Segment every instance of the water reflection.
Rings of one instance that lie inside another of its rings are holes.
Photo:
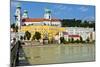
[[[92,44],[82,44],[78,45],[52,45],[38,46],[26,46],[28,47],[24,46],[23,45],[23,49],[28,60],[30,64],[34,65],[35,64],[41,64],[56,63],[71,62],[86,61],[94,61],[95,59],[95,46]]]

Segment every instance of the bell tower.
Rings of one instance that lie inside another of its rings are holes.
[[[45,11],[44,18],[47,19],[51,19],[51,11],[50,10],[46,8]]]
[[[20,30],[21,24],[21,8],[19,2],[17,6],[16,6],[15,19],[16,24]]]
[[[22,16],[23,20],[25,18],[28,18],[28,11],[26,10],[24,10],[24,12]]]

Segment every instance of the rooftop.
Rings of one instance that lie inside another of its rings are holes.
[[[60,21],[60,19],[53,19],[55,18],[50,19],[40,18],[26,18],[21,20],[23,21],[21,22],[38,22],[49,21],[53,22],[58,21]]]

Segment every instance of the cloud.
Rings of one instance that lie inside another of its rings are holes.
[[[79,9],[83,12],[85,12],[89,9],[86,7],[81,7]]]
[[[84,18],[84,20],[88,20],[93,21],[95,20],[95,16],[88,16]]]
[[[67,12],[68,11],[72,10],[72,7],[67,6],[63,5],[59,5],[54,7],[61,10],[66,10],[67,8]]]
[[[59,11],[54,11],[52,14],[56,16],[60,15],[62,13]]]
[[[72,8],[73,7],[62,5],[55,5],[53,8],[56,10],[54,11],[55,13],[54,12],[55,15],[60,14],[68,13],[71,12]],[[57,10],[58,10],[58,11],[57,12]]]
[[[53,11],[53,15],[59,18],[59,15],[61,17],[62,15],[62,17],[67,15],[70,14],[71,16],[71,12],[73,9],[73,7],[64,5],[54,5],[53,9],[54,9]]]

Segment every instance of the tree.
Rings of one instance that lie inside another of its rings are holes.
[[[28,31],[25,32],[25,38],[26,36],[27,40],[30,40],[31,36],[31,33]]]
[[[25,38],[22,36],[20,36],[20,40],[23,40]]]
[[[60,37],[60,41],[61,43],[65,43],[65,41],[64,37]]]
[[[24,40],[26,40],[26,36],[24,35],[23,39],[24,37]]]
[[[37,32],[35,32],[35,35],[33,37],[38,40],[41,38],[41,33]]]
[[[75,19],[63,19],[61,20],[62,24],[61,22],[62,27],[88,27],[96,29],[95,28],[95,21],[92,21],[92,23],[89,23],[89,21],[85,20],[84,21],[80,20],[78,20],[74,18]]]
[[[11,28],[15,28],[15,23],[13,23],[12,25],[11,23]]]
[[[80,35],[80,41],[82,44],[83,40],[83,39]]]
[[[12,30],[13,28],[13,32],[15,32],[15,23],[14,23],[12,24],[11,25]]]
[[[75,42],[74,41],[73,37],[72,39],[71,37],[71,43]]]
[[[86,40],[88,44],[90,40],[89,41],[89,36]]]
[[[71,39],[69,37],[68,40],[69,44],[71,41]]]
[[[78,43],[80,42],[78,38],[75,42]]]
[[[12,28],[14,32],[18,32],[18,26],[14,25],[16,24],[14,22],[12,25],[11,23],[11,28]]]

